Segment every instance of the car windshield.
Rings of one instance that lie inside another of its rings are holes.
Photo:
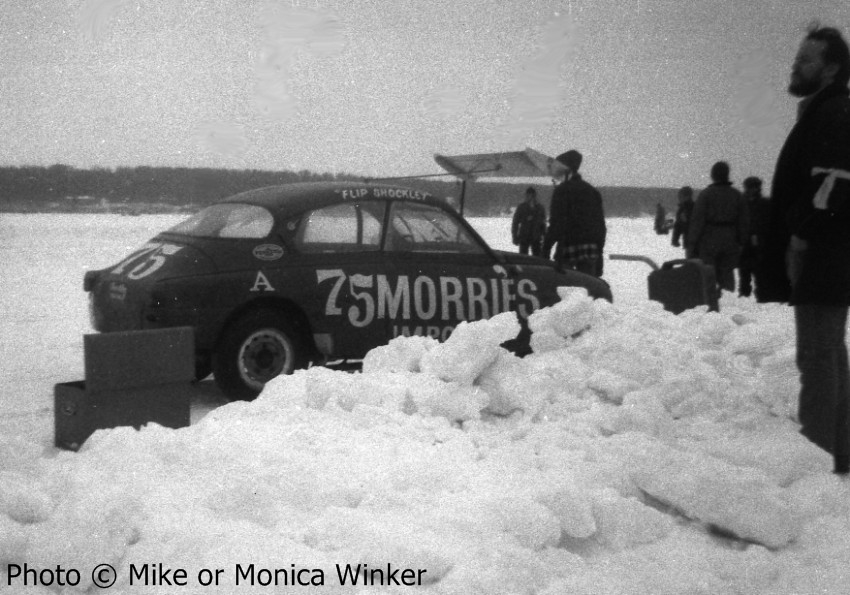
[[[210,238],[265,238],[273,228],[273,216],[269,211],[260,206],[235,203],[224,203],[210,206],[204,209],[168,230],[169,233]]]
[[[393,204],[390,217],[390,227],[388,231],[387,250],[401,252],[480,253],[484,252],[483,248],[451,214],[434,206],[405,201],[398,201]]]

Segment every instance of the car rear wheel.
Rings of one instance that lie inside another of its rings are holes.
[[[260,393],[267,382],[281,374],[288,374],[307,365],[306,351],[303,341],[283,313],[275,310],[263,309],[249,312],[231,323],[224,332],[213,357],[213,371],[216,383],[225,395],[231,400],[252,400]]]

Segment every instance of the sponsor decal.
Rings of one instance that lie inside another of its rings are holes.
[[[344,199],[357,199],[361,198],[369,193],[369,190],[365,188],[356,188],[352,189],[345,189],[337,191],[342,197]]]
[[[353,327],[360,328],[366,327],[377,319],[429,321],[449,321],[486,319],[499,313],[516,309],[523,319],[540,307],[536,284],[529,279],[461,277],[445,276],[436,277],[399,275],[395,281],[383,274],[368,275],[358,274],[347,275],[342,269],[324,269],[316,271],[318,284],[328,283],[329,287],[324,312],[325,316],[344,316]],[[425,330],[426,335],[437,331]],[[397,333],[404,334],[403,326]],[[438,325],[441,329],[446,325]]]
[[[413,336],[428,336],[433,338],[442,342],[446,341],[454,330],[455,326],[421,326],[393,325],[393,338],[400,336],[408,337]]]
[[[109,287],[109,298],[122,301],[126,299],[127,292],[127,288],[124,283],[116,282],[110,282]]]
[[[429,193],[415,190],[400,188],[377,188],[373,190],[373,195],[377,198],[407,198],[416,200],[420,200],[433,196]]]
[[[175,254],[181,250],[183,246],[173,244],[156,242],[149,242],[140,249],[132,254],[111,271],[111,274],[120,275],[126,274],[127,279],[136,280],[143,278],[152,274],[158,270],[165,264],[167,257]]]
[[[372,188],[371,193],[374,198],[405,198],[417,200],[421,200],[433,196],[429,193],[405,188]],[[368,195],[370,190],[366,188],[354,188],[350,189],[345,189],[334,191],[341,195],[343,199],[352,199],[356,200]]]
[[[255,247],[252,252],[255,258],[265,261],[273,261],[281,258],[284,253],[283,247],[275,244],[262,244]]]
[[[268,279],[262,271],[258,271],[253,285],[249,290],[251,292],[272,292],[276,291]]]

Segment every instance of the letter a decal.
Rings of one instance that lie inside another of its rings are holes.
[[[262,272],[263,271],[258,271],[254,284],[249,291],[253,292],[266,291],[270,291],[274,292],[275,290],[267,278]]]

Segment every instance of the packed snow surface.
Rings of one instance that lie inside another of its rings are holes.
[[[155,426],[97,431],[77,454],[52,447],[52,392],[54,383],[80,379],[82,334],[90,332],[81,281],[84,270],[112,264],[175,219],[167,217],[5,215],[0,219],[2,384],[0,402],[0,592],[31,594],[95,592],[92,569],[109,563],[117,580],[108,593],[320,593],[571,594],[792,594],[845,593],[850,586],[850,481],[831,475],[831,458],[800,436],[795,418],[797,390],[792,312],[787,308],[724,294],[719,314],[700,307],[676,316],[646,298],[646,264],[610,261],[605,264],[616,302],[592,301],[582,290],[561,290],[562,301],[531,316],[533,354],[521,360],[498,346],[518,330],[511,314],[460,326],[444,344],[424,337],[398,338],[368,354],[358,374],[317,367],[273,380],[255,402],[193,404],[193,425],[178,431]],[[682,255],[644,219],[609,221],[609,252],[644,253],[661,261]],[[510,249],[508,219],[473,219],[473,223],[495,247]]]

